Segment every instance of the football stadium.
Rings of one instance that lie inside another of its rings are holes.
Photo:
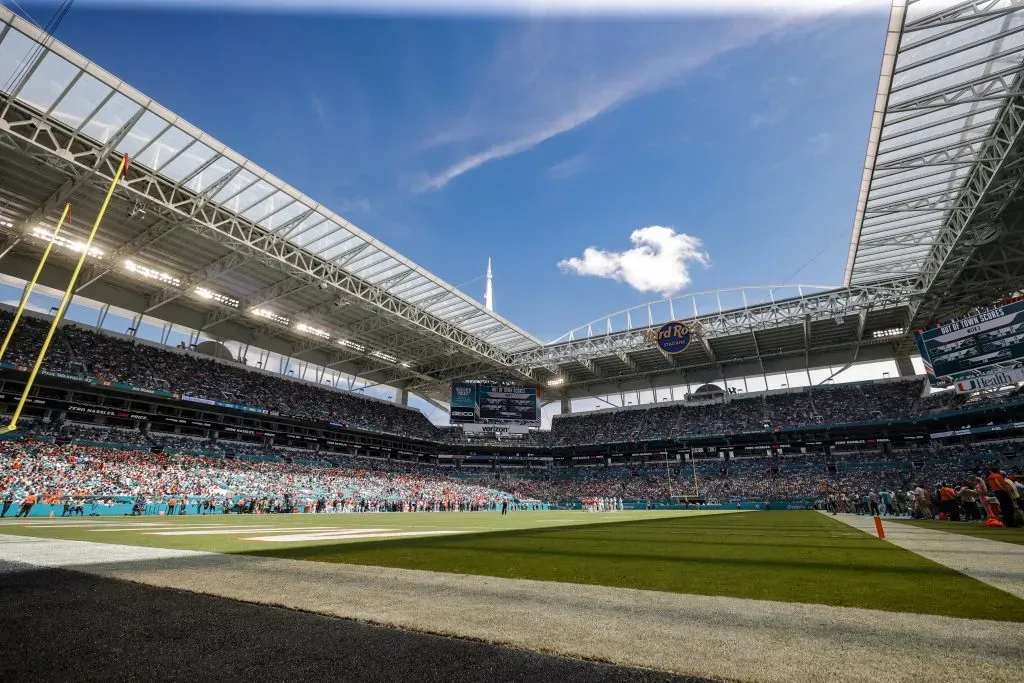
[[[862,122],[867,146],[845,268],[831,288],[792,284],[687,292],[613,312],[547,342],[495,312],[489,263],[483,300],[435,275],[331,210],[125,83],[24,16],[0,4],[0,276],[21,294],[0,306],[0,605],[7,616],[0,661],[2,680],[156,680],[331,677],[344,680],[1017,681],[1024,678],[1024,4],[1015,0],[892,0],[871,118]],[[870,379],[850,379],[873,363],[890,369]],[[573,308],[555,294],[540,306]]]

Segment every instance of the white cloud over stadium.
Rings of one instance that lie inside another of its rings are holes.
[[[627,284],[640,292],[658,292],[667,297],[679,292],[691,283],[690,266],[695,263],[704,266],[710,265],[710,257],[702,248],[702,242],[699,238],[677,231],[673,228],[655,225],[637,229],[629,236],[633,247],[624,251],[608,251],[592,246],[585,249],[582,256],[564,259],[557,264],[563,272],[612,279]]]

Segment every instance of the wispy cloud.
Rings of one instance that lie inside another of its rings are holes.
[[[587,168],[589,164],[588,158],[583,155],[576,155],[560,162],[550,167],[547,171],[547,176],[554,180],[564,180],[576,176]]]
[[[315,93],[310,93],[309,97],[310,101],[310,105],[321,127],[325,129],[329,128],[327,111],[323,100]]]
[[[680,32],[679,27],[648,27],[631,42],[627,31],[591,30],[549,22],[533,24],[498,48],[493,65],[484,71],[481,84],[467,110],[450,128],[430,136],[430,145],[477,139],[484,144],[440,171],[422,176],[415,189],[421,191],[439,190],[458,177],[491,162],[523,153],[553,138],[576,129],[626,103],[680,82],[687,74],[732,51],[749,46],[792,20],[783,16],[755,20],[720,20],[703,33],[693,29],[693,36]]]
[[[610,279],[625,283],[641,292],[659,292],[667,297],[680,291],[691,283],[690,266],[696,264],[707,266],[710,262],[710,257],[702,248],[702,242],[699,238],[662,226],[651,226],[635,230],[629,237],[633,247],[621,252],[603,250],[592,246],[585,249],[581,257],[574,257],[560,261],[557,266],[564,272]]]
[[[831,149],[832,143],[832,136],[830,133],[822,132],[810,137],[807,141],[814,155],[824,155]]]
[[[358,213],[365,214],[370,214],[373,210],[373,205],[370,199],[366,197],[360,197],[342,200],[335,210],[342,214]]]

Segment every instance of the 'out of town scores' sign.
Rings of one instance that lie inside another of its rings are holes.
[[[686,323],[676,321],[664,324],[659,328],[644,330],[644,337],[646,341],[656,344],[663,352],[670,354],[680,354],[688,347],[692,337],[692,330]]]

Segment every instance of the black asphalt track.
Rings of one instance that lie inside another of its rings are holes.
[[[704,679],[676,677],[662,673],[600,664],[469,641],[379,627],[341,619],[114,580],[70,571],[41,569],[0,561],[0,681],[245,681],[258,680],[459,681],[575,681],[600,682],[679,681],[689,683],[712,683]]]

